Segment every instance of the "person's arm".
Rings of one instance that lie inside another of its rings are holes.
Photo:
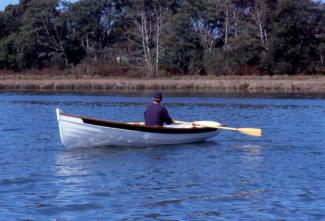
[[[174,122],[174,121],[170,116],[166,108],[164,106],[163,108],[163,113],[162,111],[163,115],[164,123],[169,124],[175,123]]]

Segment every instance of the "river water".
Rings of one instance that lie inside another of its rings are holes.
[[[105,118],[118,121],[141,121],[144,109],[152,99],[144,94],[85,95],[71,94],[29,94],[1,93],[0,98],[0,220],[142,220],[325,220],[325,100],[321,98],[300,96],[286,97],[271,97],[261,96],[251,97],[202,94],[194,95],[179,94],[167,96],[163,101],[174,119],[186,121],[199,120],[212,120],[236,127],[259,127],[263,129],[264,135],[260,138],[252,137],[229,131],[224,131],[210,141],[194,144],[140,148],[91,148],[87,150],[65,150],[60,141],[55,112],[55,107],[60,107],[66,113]]]

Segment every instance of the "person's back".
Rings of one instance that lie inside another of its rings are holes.
[[[160,104],[160,103],[162,99],[162,95],[160,92],[156,92],[155,94],[154,92],[153,100],[154,102],[148,106],[144,114],[145,121],[145,125],[150,126],[163,126],[164,123],[168,124],[172,124],[174,122],[172,118],[170,117],[166,108]]]

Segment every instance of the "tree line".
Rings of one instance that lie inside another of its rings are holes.
[[[80,64],[88,62],[116,64],[120,67],[127,67],[129,71],[135,71],[154,77],[166,72],[170,73],[191,75],[200,74],[224,75],[257,73],[264,74],[307,74],[324,73],[325,41],[325,3],[309,0],[95,0],[81,0],[74,3],[62,0],[20,0],[20,4],[7,6],[0,14],[0,69],[19,71],[35,68],[39,69],[48,68],[72,68]]]

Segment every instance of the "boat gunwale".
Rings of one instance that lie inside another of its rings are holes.
[[[81,119],[84,124],[91,125],[106,127],[110,128],[123,129],[132,131],[147,132],[153,133],[174,134],[192,134],[203,133],[214,132],[219,130],[215,128],[203,127],[181,128],[176,128],[157,126],[149,126],[137,124],[133,124],[121,122],[111,121],[103,119],[90,117],[86,117],[78,115],[67,114],[60,112],[59,114],[63,116],[71,117]]]

